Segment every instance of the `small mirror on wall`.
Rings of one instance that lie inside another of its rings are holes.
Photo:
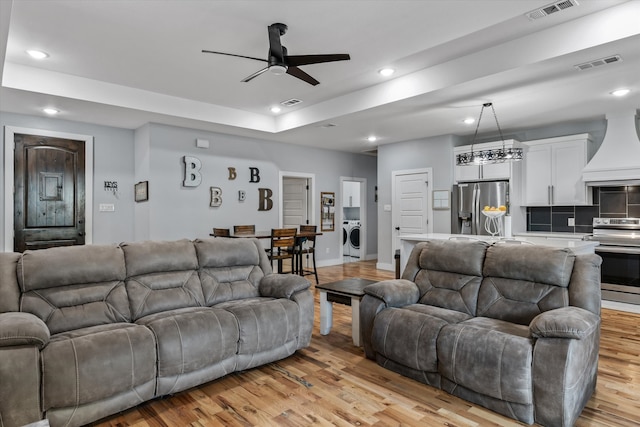
[[[450,210],[450,192],[447,190],[433,190],[433,210]]]
[[[334,231],[335,227],[335,192],[321,192],[321,231]]]

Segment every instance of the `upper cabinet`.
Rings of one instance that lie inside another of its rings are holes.
[[[454,147],[455,183],[468,181],[491,180],[508,180],[512,177],[513,171],[513,162],[508,161],[501,163],[478,165],[459,166],[455,164],[457,155],[471,151],[471,145]],[[473,145],[474,153],[485,150],[502,148],[503,144],[501,140],[498,142],[492,142]],[[505,140],[504,144],[505,148],[519,147],[520,145],[518,141],[512,139],[510,140]]]
[[[360,183],[353,181],[345,181],[343,184],[343,207],[360,207]]]
[[[589,133],[569,136],[524,142],[526,147],[524,155],[524,174],[523,183],[524,201],[523,205],[527,206],[590,205],[592,201],[592,193],[582,179],[582,170],[587,163],[593,149],[593,143]]]

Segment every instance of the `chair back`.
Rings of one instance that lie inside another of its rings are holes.
[[[306,236],[302,242],[302,249],[305,251],[313,251],[315,244],[316,238],[315,234],[310,236]],[[299,225],[300,233],[315,233],[317,229],[317,225]]]
[[[283,228],[281,229],[272,229],[271,238],[271,251],[273,255],[280,253],[285,250],[291,251],[292,252],[295,245],[295,238],[297,234],[297,228]]]
[[[255,234],[255,225],[234,225],[234,234]]]
[[[214,237],[229,237],[230,235],[230,230],[227,228],[213,228],[213,231]]]

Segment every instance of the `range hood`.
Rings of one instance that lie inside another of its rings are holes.
[[[635,110],[614,112],[606,115],[607,125],[605,136],[600,147],[593,157],[583,169],[583,180],[590,186],[639,185],[640,185],[640,139],[638,135],[636,114]]]

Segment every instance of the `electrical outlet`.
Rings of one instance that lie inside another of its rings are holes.
[[[115,210],[115,205],[113,204],[109,204],[101,203],[99,206],[99,211],[102,212],[114,212]]]
[[[575,226],[575,218],[568,218],[568,226]]]

